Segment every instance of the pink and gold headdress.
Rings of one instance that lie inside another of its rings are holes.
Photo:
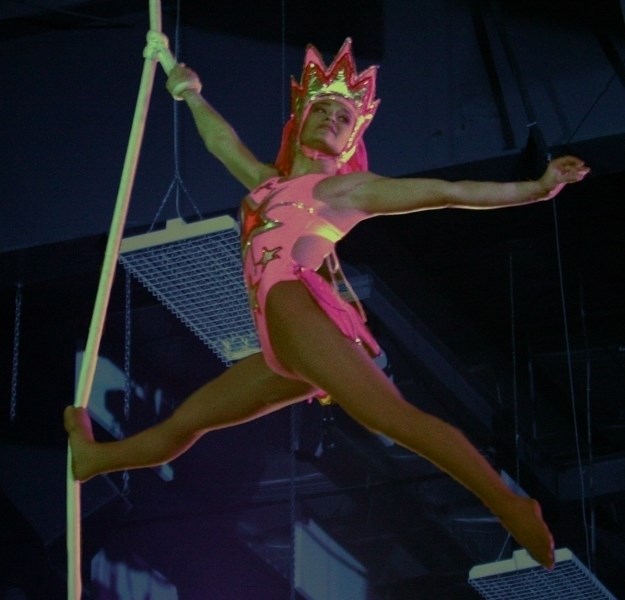
[[[301,79],[299,83],[291,77],[291,116],[284,128],[281,147],[275,164],[281,172],[286,174],[290,172],[301,129],[312,103],[322,99],[332,99],[347,103],[356,111],[356,121],[351,135],[345,148],[338,158],[340,173],[367,170],[367,158],[362,135],[372,120],[380,101],[375,99],[377,67],[372,65],[361,73],[357,72],[351,49],[352,40],[348,37],[328,68],[319,52],[313,45],[307,45]]]

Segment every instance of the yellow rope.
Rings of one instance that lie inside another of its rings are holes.
[[[110,229],[85,351],[80,369],[74,406],[86,408],[90,397],[100,344],[127,214],[138,162],[153,85],[156,66],[155,61],[159,60],[168,73],[176,63],[168,48],[167,39],[161,34],[162,26],[160,0],[149,0],[150,26],[147,45],[143,55],[145,59],[129,140]],[[68,447],[67,474],[67,540],[68,600],[80,600],[82,591],[81,572],[81,538],[80,529],[81,517],[80,484],[73,477],[71,451]]]

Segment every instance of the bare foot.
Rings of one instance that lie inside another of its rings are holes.
[[[555,561],[554,550],[554,542],[551,532],[542,517],[542,511],[537,501],[530,498],[516,497],[507,502],[503,511],[497,515],[505,528],[509,531],[519,544],[524,547],[537,562],[547,569],[552,569]]]
[[[64,426],[69,436],[69,441],[72,453],[72,469],[75,480],[83,482],[86,481],[98,473],[94,463],[94,452],[96,445],[93,435],[92,430],[91,420],[86,409],[69,406],[64,410]]]

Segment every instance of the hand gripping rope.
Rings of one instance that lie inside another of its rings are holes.
[[[145,127],[156,67],[157,60],[168,75],[177,62],[169,50],[167,38],[162,34],[162,24],[160,0],[149,0],[150,29],[147,38],[147,45],[143,54],[145,58],[131,130],[107,243],[85,350],[78,377],[74,406],[86,408],[90,397],[101,339],[127,214]],[[68,447],[67,474],[67,538],[68,600],[80,600],[82,591],[81,572],[81,545],[80,524],[81,520],[80,483],[73,478],[71,451]],[[174,90],[176,96],[189,87],[185,84]]]
[[[166,74],[169,75],[172,69],[176,66],[177,62],[170,51],[169,46],[168,38],[159,31],[150,30],[147,35],[147,44],[143,54],[144,58],[154,61],[158,60],[163,68]],[[194,89],[199,92],[202,88],[201,84],[198,80],[197,82],[183,82],[174,87],[172,94],[176,100],[182,100],[181,93],[188,89]]]

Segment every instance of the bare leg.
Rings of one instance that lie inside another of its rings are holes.
[[[89,417],[84,409],[69,407],[65,410],[65,427],[68,432],[72,450],[74,477],[82,482],[97,474],[115,471],[163,464],[179,456],[206,432],[251,420],[308,397],[312,388],[306,383],[281,377],[270,370],[259,353],[245,359],[233,366],[216,379],[200,388],[185,400],[168,419],[131,437],[119,441],[100,443],[94,441]]]
[[[344,337],[318,306],[299,282],[284,282],[272,287],[267,304],[267,314],[273,346],[280,361],[303,379],[328,392],[345,411],[370,430],[384,434],[405,447],[423,456],[449,474],[479,497],[518,541],[542,566],[551,567],[554,561],[552,536],[542,518],[539,505],[533,500],[518,496],[509,489],[494,470],[460,431],[437,418],[421,411],[404,399],[395,387],[359,346]],[[285,319],[285,315],[297,315],[296,319]]]

